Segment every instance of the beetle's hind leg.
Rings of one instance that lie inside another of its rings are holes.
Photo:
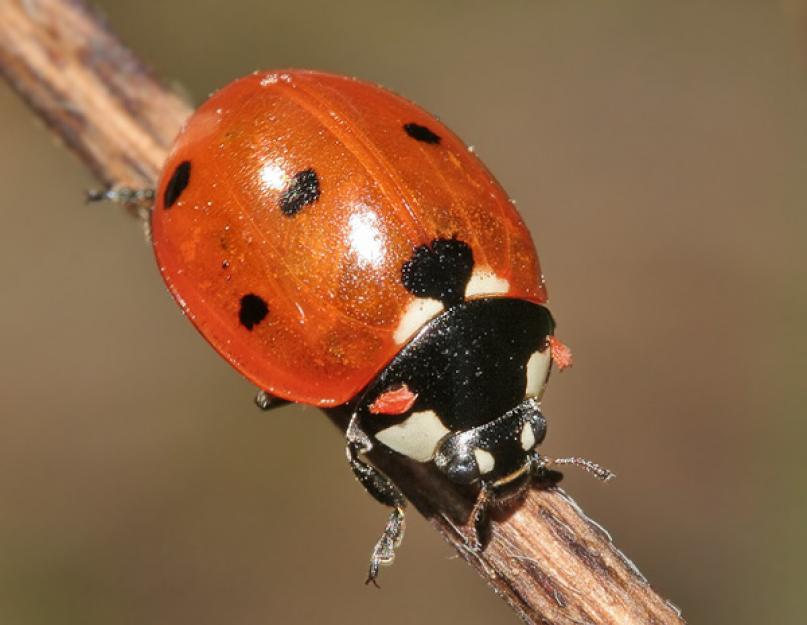
[[[123,186],[110,186],[104,189],[91,189],[86,192],[86,200],[90,202],[109,201],[127,206],[144,206],[149,207],[153,204],[155,196],[155,190],[152,188],[135,188]]]
[[[86,199],[87,203],[94,202],[109,201],[122,206],[131,214],[140,220],[147,243],[151,241],[151,232],[150,217],[155,197],[155,190],[151,188],[136,188],[115,185],[100,189],[94,189],[86,191]]]
[[[395,556],[395,549],[401,542],[404,532],[404,510],[406,502],[402,492],[385,476],[372,466],[363,461],[361,457],[372,449],[372,443],[369,437],[361,428],[356,413],[351,418],[347,431],[346,456],[355,476],[369,494],[379,502],[393,509],[382,534],[373,550],[366,582],[378,585],[376,581],[381,565],[391,564]]]
[[[258,390],[254,399],[256,405],[263,411],[268,411],[292,403],[287,400],[282,399],[275,396],[264,390]]]

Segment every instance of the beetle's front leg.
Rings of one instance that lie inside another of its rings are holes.
[[[372,448],[372,443],[369,437],[361,428],[356,413],[351,418],[347,431],[346,456],[355,476],[365,489],[379,502],[393,509],[383,532],[373,550],[366,582],[378,585],[376,581],[381,565],[391,564],[395,556],[395,549],[402,541],[404,530],[404,510],[406,502],[402,492],[385,476],[376,469],[362,460],[360,456],[369,452]]]
[[[492,487],[487,482],[481,481],[480,490],[475,503],[469,516],[469,523],[472,533],[470,537],[466,537],[467,545],[472,551],[476,552],[481,551],[484,545],[483,537],[488,529],[488,513],[492,500]]]

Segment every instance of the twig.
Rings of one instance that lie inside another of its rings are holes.
[[[153,185],[172,139],[191,109],[178,97],[159,83],[132,52],[125,48],[104,23],[79,0],[1,0],[0,5],[0,71],[27,102],[105,183],[137,187]],[[412,503],[527,623],[582,624],[683,624],[676,609],[656,594],[631,562],[614,547],[608,534],[555,485],[532,489],[520,504],[494,515],[488,545],[481,554],[467,548],[463,536],[474,495],[457,488],[428,467],[388,454],[376,454],[373,459],[402,489]],[[346,414],[331,410],[328,415],[344,430]]]
[[[188,105],[158,82],[140,60],[114,36],[99,17],[78,0],[3,0],[0,4],[0,72],[29,104],[84,161],[103,182],[138,187],[153,185],[178,128],[190,112]]]

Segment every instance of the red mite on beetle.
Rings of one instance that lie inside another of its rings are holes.
[[[606,481],[613,474],[589,461],[577,458],[549,460],[536,451],[547,430],[540,403],[553,361],[559,369],[571,365],[571,353],[554,335],[555,323],[546,305],[547,294],[533,242],[518,212],[498,182],[462,141],[437,119],[409,101],[374,84],[323,72],[293,70],[255,73],[230,83],[203,103],[180,130],[161,175],[150,214],[152,242],[160,270],[171,293],[205,339],[242,374],[259,387],[258,403],[264,408],[291,401],[327,408],[345,405],[351,412],[345,452],[356,478],[375,499],[393,510],[372,554],[368,581],[375,581],[381,564],[390,564],[403,534],[405,499],[399,488],[363,458],[376,445],[434,467],[455,483],[478,487],[470,546],[480,549],[479,536],[488,506],[517,496],[551,464],[578,464]]]

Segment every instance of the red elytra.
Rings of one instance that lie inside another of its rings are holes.
[[[325,407],[343,404],[355,396],[402,349],[401,323],[416,297],[402,286],[401,269],[416,248],[440,238],[459,238],[473,249],[475,268],[496,277],[500,288],[488,295],[545,303],[546,294],[532,239],[506,193],[476,156],[446,126],[415,104],[376,85],[324,72],[296,71],[258,72],[227,85],[203,104],[184,125],[168,157],[159,184],[151,223],[154,248],[161,272],[172,294],[202,335],[244,376],[276,397]]]

